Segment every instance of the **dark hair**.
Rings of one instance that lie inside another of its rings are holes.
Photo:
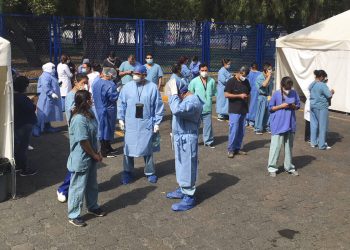
[[[92,68],[91,64],[92,63],[84,63],[91,71],[91,66]]]
[[[14,89],[16,91],[20,93],[24,93],[29,84],[29,79],[27,77],[23,76],[19,76],[17,77],[16,77],[13,83]]]
[[[206,67],[208,68],[208,65],[206,63],[202,63],[199,65],[199,69]]]
[[[180,56],[180,57],[178,61],[179,64],[184,64],[188,59],[188,57],[186,56]]]
[[[242,66],[239,70],[240,73],[244,73],[246,77],[247,75],[248,77],[248,75],[250,71],[248,67],[246,66]]]
[[[89,80],[89,79],[86,75],[82,74],[77,74],[75,77],[75,81],[79,82],[84,79]]]
[[[92,63],[92,67],[93,71],[96,71],[100,73],[102,72],[102,68],[100,64],[98,64],[94,63],[93,65]]]
[[[136,59],[135,55],[133,54],[131,54],[127,57],[129,58]]]
[[[263,64],[263,71],[266,72],[270,66],[271,68],[272,66],[270,63],[266,62]]]
[[[255,62],[254,61],[251,65],[251,68],[255,70],[259,69],[258,68],[258,64]]]
[[[90,106],[88,103],[89,100],[91,100],[91,95],[89,91],[85,90],[78,90],[75,95],[74,102],[75,102],[75,106],[74,107],[71,111],[71,116],[69,122],[70,124],[72,117],[76,114],[81,114],[88,118],[93,119],[94,119],[94,117],[92,113],[90,111]]]
[[[149,56],[151,56],[153,59],[153,54],[151,52],[147,52],[149,53],[146,53],[146,57]]]
[[[181,72],[181,65],[177,63],[173,65],[172,65],[171,69],[172,73],[176,74],[177,73]]]
[[[64,54],[62,54],[61,57],[61,63],[66,63],[68,59],[68,56]]]
[[[315,70],[314,73],[315,77],[320,78],[320,77],[324,78],[327,77],[327,73],[323,70]]]
[[[227,64],[231,62],[231,59],[225,58],[224,57],[221,61],[222,65],[225,66],[223,65]]]
[[[197,61],[198,62],[199,61],[198,56],[193,56],[192,61]]]
[[[109,53],[109,57],[114,58],[116,57],[116,55],[114,51],[112,51]]]
[[[291,88],[293,85],[293,81],[291,77],[287,76],[286,76],[282,78],[281,83],[281,88],[287,88],[285,87]],[[284,100],[283,92],[281,89],[282,103]]]

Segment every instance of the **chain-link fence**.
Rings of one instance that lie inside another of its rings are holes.
[[[83,58],[89,58],[92,62],[101,63],[105,59],[110,51],[114,51],[122,61],[126,60],[129,54],[135,54],[138,61],[144,64],[145,54],[149,52],[153,54],[156,63],[161,64],[165,73],[170,73],[171,65],[178,61],[180,56],[184,55],[189,57],[198,56],[199,60],[208,64],[210,71],[218,71],[221,66],[221,59],[226,58],[231,58],[234,70],[243,65],[249,65],[253,62],[257,62],[260,68],[265,60],[274,63],[275,57],[275,39],[286,34],[282,27],[261,24],[255,25],[243,25],[230,23],[187,21],[171,21],[155,20],[75,17],[63,17],[51,16],[41,17],[20,15],[2,14],[0,18],[0,35],[9,40],[12,45],[12,63],[14,67],[32,77],[38,76],[41,72],[41,65],[46,62],[51,61],[57,64],[62,53],[69,55],[75,64],[79,65]]]

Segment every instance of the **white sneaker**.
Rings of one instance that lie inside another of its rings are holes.
[[[35,148],[30,145],[28,145],[28,150],[30,151],[35,150],[33,149]]]
[[[61,193],[57,191],[57,197],[58,201],[62,203],[66,202],[67,199],[66,196]]]

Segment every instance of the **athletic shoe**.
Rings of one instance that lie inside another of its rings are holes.
[[[312,148],[316,148],[317,146],[310,143],[310,145]]]
[[[74,226],[81,227],[85,227],[87,224],[80,218],[76,218],[74,219],[69,219],[69,223],[73,224]]]
[[[193,196],[185,195],[184,196],[180,202],[172,205],[172,210],[175,211],[186,211],[193,208],[195,205],[195,198]]]
[[[296,171],[292,171],[288,173],[291,174],[293,176],[299,176],[299,175],[298,171],[294,170]]]
[[[57,200],[62,203],[63,203],[67,201],[67,197],[62,193],[58,191],[57,192]]]
[[[220,121],[224,121],[226,120],[222,117],[218,117],[217,120]]]
[[[228,157],[229,158],[234,158],[234,153],[233,152],[229,152],[227,153]]]
[[[167,198],[170,199],[182,199],[184,196],[185,195],[181,192],[181,188],[180,187],[175,190],[171,192],[168,192],[166,195]]]
[[[106,215],[106,211],[105,213],[101,208],[99,208],[92,210],[88,210],[89,215],[90,214],[94,214],[93,215],[98,217],[102,217]]]
[[[156,175],[152,174],[153,175],[148,175],[147,178],[150,183],[157,183],[158,177]]]
[[[24,177],[27,176],[31,176],[37,174],[37,170],[33,170],[29,168],[25,169],[27,170],[23,170],[20,172],[20,176]]]
[[[204,144],[206,148],[207,147],[214,149],[215,147],[213,143],[209,144]]]
[[[263,132],[259,131],[256,131],[255,134],[258,135],[263,135]]]
[[[269,176],[272,177],[276,177],[276,172],[269,172]]]
[[[235,151],[234,154],[237,155],[247,155],[247,152],[239,150],[237,151]]]
[[[117,152],[107,152],[104,157],[109,158],[113,158],[117,157]]]

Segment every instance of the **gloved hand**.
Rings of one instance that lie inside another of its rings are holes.
[[[177,85],[176,84],[176,80],[171,80],[173,81],[169,81],[168,85],[170,90],[171,95],[177,95],[178,93]]]
[[[159,131],[159,125],[154,125],[154,133],[160,132]]]
[[[120,129],[124,131],[125,129],[125,125],[123,120],[119,120],[119,125]]]
[[[51,97],[54,99],[58,99],[59,98],[57,94],[53,93],[52,92]]]

